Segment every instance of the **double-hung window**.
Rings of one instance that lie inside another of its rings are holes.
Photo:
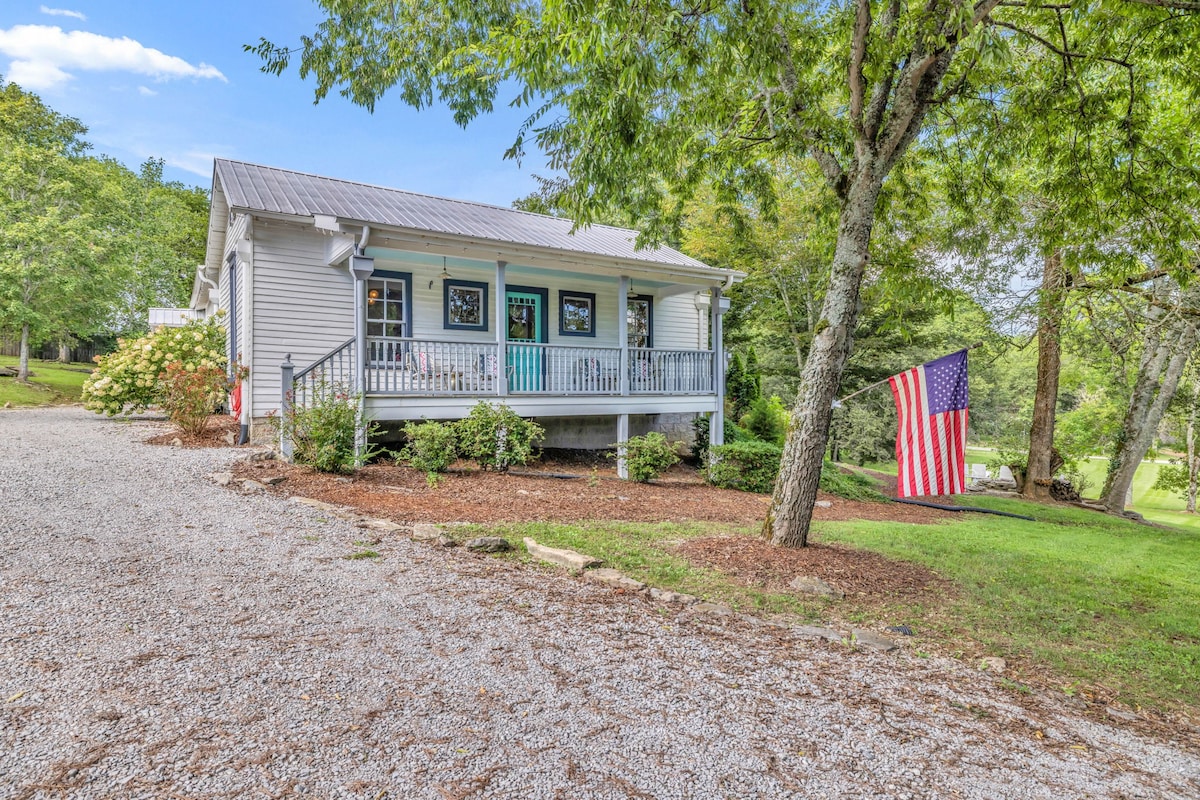
[[[398,363],[403,360],[404,349],[400,340],[411,335],[411,274],[376,270],[366,282],[366,331],[369,341],[370,361],[375,364]]]

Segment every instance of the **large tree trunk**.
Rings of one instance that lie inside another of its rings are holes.
[[[1106,509],[1116,514],[1124,510],[1126,497],[1137,469],[1149,448],[1168,405],[1175,393],[1197,337],[1197,322],[1190,319],[1172,327],[1163,338],[1163,347],[1170,353],[1165,370],[1159,365],[1153,377],[1139,375],[1137,391],[1144,384],[1150,388],[1143,393],[1143,398],[1133,397],[1123,428],[1123,437],[1115,456],[1115,469],[1110,470],[1109,482],[1102,500]],[[1134,401],[1143,402],[1147,392],[1152,399],[1142,418],[1135,416]]]
[[[66,341],[63,340],[58,343],[58,356],[57,361],[64,364],[70,363],[70,347]]]
[[[1050,500],[1050,489],[1053,476],[1053,445],[1057,397],[1061,358],[1060,329],[1066,290],[1060,252],[1056,251],[1044,257],[1043,279],[1039,297],[1038,352],[1037,380],[1029,448],[1022,494],[1032,499]]]
[[[788,432],[780,472],[763,532],[773,544],[791,547],[806,547],[832,415],[832,405],[850,349],[859,310],[859,293],[868,260],[870,236],[881,182],[870,175],[871,169],[863,168],[848,194],[840,215],[838,235],[829,285],[812,345],[802,371],[800,387]]]
[[[22,329],[19,346],[19,358],[18,369],[16,380],[26,382],[29,377],[29,342],[30,332],[28,322],[22,326]]]
[[[1188,484],[1186,508],[1187,513],[1196,513],[1196,504],[1198,489],[1200,482],[1200,458],[1196,451],[1196,428],[1197,406],[1200,402],[1200,379],[1193,386],[1193,397],[1189,413],[1186,436],[1188,475]]]
[[[1164,336],[1161,322],[1164,312],[1158,305],[1151,305],[1147,312],[1147,320],[1137,375],[1130,396],[1118,440],[1115,444],[1105,481],[1100,495],[1102,499],[1109,495],[1120,468],[1126,450],[1125,443],[1136,436],[1152,405],[1162,374],[1170,353],[1169,336]]]

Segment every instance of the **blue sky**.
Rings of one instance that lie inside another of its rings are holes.
[[[107,0],[39,3],[9,0],[0,5],[0,75],[40,95],[49,106],[86,124],[95,152],[112,156],[134,168],[149,156],[166,159],[168,179],[209,188],[214,155],[444,196],[505,205],[537,188],[533,174],[550,175],[537,153],[529,153],[520,165],[501,158],[523,118],[505,107],[461,130],[442,106],[416,112],[396,98],[386,96],[373,115],[336,96],[313,106],[313,83],[301,81],[295,70],[280,77],[261,74],[257,57],[241,49],[264,36],[278,44],[295,44],[301,34],[311,33],[321,18],[312,0],[210,0],[204,3]]]

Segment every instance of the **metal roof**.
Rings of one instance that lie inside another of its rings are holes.
[[[230,210],[256,211],[300,217],[325,215],[348,221],[558,251],[566,251],[652,265],[684,267],[690,270],[710,270],[717,275],[729,275],[732,271],[716,269],[666,246],[635,248],[637,231],[596,224],[571,233],[573,221],[503,207],[438,197],[225,159],[215,160],[215,178],[219,181]]]

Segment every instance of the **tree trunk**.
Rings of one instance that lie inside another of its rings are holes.
[[[70,363],[70,348],[66,341],[60,341],[58,344],[58,356],[57,361],[60,363],[66,364]]]
[[[1200,482],[1200,458],[1196,451],[1196,428],[1197,406],[1200,402],[1200,379],[1193,386],[1193,396],[1187,424],[1186,437],[1188,476],[1188,484],[1186,508],[1186,512],[1195,514],[1198,489]]]
[[[22,326],[19,348],[19,358],[18,369],[16,380],[24,382],[27,382],[29,377],[29,342],[30,332],[28,322]]]
[[[872,177],[870,167],[863,165],[840,213],[838,236],[831,272],[830,282],[812,345],[802,371],[800,386],[790,425],[771,507],[762,532],[773,544],[791,547],[806,547],[832,415],[832,407],[852,342],[852,336],[859,310],[859,293],[868,260],[870,237],[881,180]]]
[[[1114,459],[1116,467],[1110,471],[1110,479],[1103,498],[1104,507],[1110,512],[1118,513],[1124,510],[1126,497],[1137,469],[1149,448],[1168,405],[1175,393],[1197,337],[1197,323],[1192,319],[1171,327],[1162,339],[1162,348],[1169,352],[1169,360],[1164,371],[1158,358],[1151,359],[1150,368],[1155,371],[1154,377],[1140,375],[1135,390],[1149,387],[1142,392],[1142,397],[1134,397],[1123,428],[1124,435]],[[1141,404],[1147,396],[1152,399],[1141,418],[1135,416],[1134,402]]]
[[[1056,251],[1044,257],[1043,281],[1040,292],[1039,305],[1037,379],[1029,451],[1021,494],[1032,499],[1050,500],[1050,488],[1053,477],[1052,463],[1055,416],[1061,359],[1060,327],[1066,290],[1060,252]]]

